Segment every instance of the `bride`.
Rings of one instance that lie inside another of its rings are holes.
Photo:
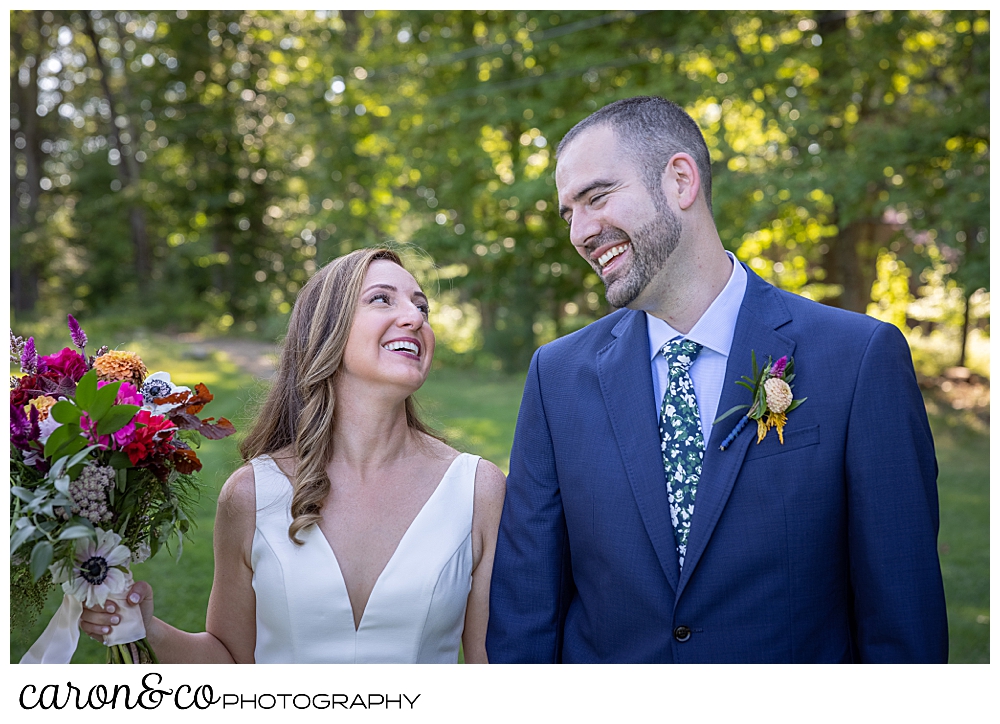
[[[421,424],[411,398],[429,374],[435,339],[428,321],[428,299],[392,250],[365,248],[336,259],[314,275],[296,300],[276,377],[259,416],[240,448],[246,464],[231,476],[220,492],[214,534],[215,572],[204,633],[187,633],[153,617],[153,592],[146,582],[137,582],[127,604],[140,606],[149,641],[162,663],[353,663],[457,662],[461,642],[466,663],[485,663],[490,578],[505,485],[503,473],[492,463],[452,449]],[[113,603],[105,609],[84,609],[82,631],[99,641],[119,620]]]

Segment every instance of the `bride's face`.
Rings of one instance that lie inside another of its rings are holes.
[[[426,379],[433,357],[435,337],[428,321],[428,300],[412,275],[400,266],[389,260],[375,260],[368,268],[357,304],[354,321],[344,353],[343,366],[345,375],[401,387],[407,395],[419,388]]]

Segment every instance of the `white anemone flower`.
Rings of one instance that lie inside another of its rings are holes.
[[[109,596],[123,593],[130,582],[131,576],[116,566],[127,565],[131,559],[131,553],[127,547],[120,544],[121,540],[120,536],[114,532],[97,529],[98,540],[96,544],[89,538],[82,538],[77,541],[74,565],[71,567],[65,563],[53,565],[51,569],[54,582],[61,582],[64,592],[80,601],[87,607],[103,606]]]
[[[191,391],[189,387],[173,385],[169,373],[161,371],[147,377],[140,390],[143,397],[142,408],[150,411],[151,415],[165,415],[172,410],[178,407],[183,403],[155,404],[154,399],[163,398],[178,393]]]

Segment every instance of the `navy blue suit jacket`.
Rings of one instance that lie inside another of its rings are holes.
[[[750,401],[750,392],[733,382],[751,372],[751,349],[759,362],[795,355],[794,394],[809,399],[789,414],[782,445],[773,430],[759,445],[751,423],[724,452],[718,448],[739,417],[736,413],[714,427],[705,454],[683,572],[678,568],[661,456],[644,314],[623,309],[537,350],[530,367],[518,418],[493,576],[487,646],[490,662],[946,662],[948,649],[945,605],[936,542],[938,527],[937,468],[931,435],[906,340],[896,328],[865,316],[834,309],[776,289],[749,271],[718,412]]]

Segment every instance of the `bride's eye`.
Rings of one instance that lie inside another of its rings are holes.
[[[369,304],[375,303],[377,301],[381,301],[386,304],[390,304],[390,298],[388,294],[384,292],[378,292],[372,296],[369,300]]]

